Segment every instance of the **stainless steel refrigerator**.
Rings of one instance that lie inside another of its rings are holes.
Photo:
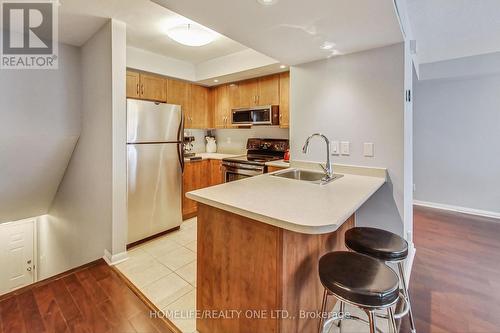
[[[182,191],[182,173],[184,165],[182,148],[183,134],[183,119],[181,106],[137,100],[127,99],[127,145],[128,163],[127,167],[128,185],[128,244],[177,227],[182,223],[181,199]]]

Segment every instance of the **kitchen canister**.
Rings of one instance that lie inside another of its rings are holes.
[[[206,139],[206,152],[209,153],[214,153],[217,151],[217,147],[215,138],[213,137],[207,136]]]

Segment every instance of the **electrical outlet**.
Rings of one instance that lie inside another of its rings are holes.
[[[344,155],[350,155],[350,142],[346,141],[342,141],[341,144],[341,154]]]
[[[363,148],[363,153],[365,157],[373,157],[374,155],[374,144],[372,143],[364,143]]]
[[[333,141],[331,144],[331,154],[334,155],[339,155],[340,151],[339,146],[339,141]]]

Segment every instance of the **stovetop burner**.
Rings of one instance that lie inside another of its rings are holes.
[[[228,162],[257,165],[264,166],[266,162],[283,159],[285,152],[289,146],[288,140],[284,139],[258,139],[252,138],[248,139],[247,146],[247,155],[238,156],[230,158],[224,158],[223,161]]]
[[[267,162],[282,159],[282,157],[277,156],[255,155],[243,155],[239,156],[227,158],[224,158],[223,161],[247,164],[263,165]]]

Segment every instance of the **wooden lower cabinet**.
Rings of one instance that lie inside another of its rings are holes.
[[[344,243],[344,233],[355,225],[354,215],[347,219],[335,232],[315,235],[298,233],[267,224],[200,203],[198,218],[197,285],[197,310],[203,313],[214,310],[222,312],[234,310],[241,311],[242,315],[225,318],[198,317],[196,326],[199,333],[252,333],[256,332],[275,333],[318,333],[319,318],[315,315],[320,309],[324,290],[318,277],[318,263],[321,256],[330,251],[346,250]],[[332,309],[336,300],[332,296],[328,301],[328,308]],[[266,316],[259,318],[259,314]]]
[[[209,186],[210,176],[210,160],[202,160],[200,161],[192,161],[185,163],[185,166],[183,176],[183,184],[182,211],[184,219],[190,218],[196,216],[197,208],[197,204],[195,201],[188,199],[185,195],[186,193],[191,191]]]
[[[269,173],[282,170],[287,169],[284,167],[278,167],[272,166],[268,166],[267,168],[267,172]]]
[[[203,188],[220,184],[224,182],[222,167],[222,160],[203,160],[199,161],[194,161],[186,162],[183,175],[182,207],[182,213],[184,221],[197,215],[197,202],[187,198],[185,194],[191,191]]]
[[[210,186],[218,185],[224,183],[224,178],[222,166],[222,161],[220,160],[210,160]]]

